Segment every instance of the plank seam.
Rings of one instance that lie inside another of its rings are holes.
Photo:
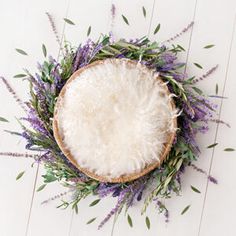
[[[64,20],[63,27],[61,35],[60,43],[58,52],[57,61],[59,60],[61,49],[62,51],[62,43],[64,38],[64,34],[66,26],[66,22]],[[68,0],[67,5],[65,16],[65,18],[67,18],[69,10],[70,5],[70,1],[72,0]]]
[[[71,217],[70,221],[69,226],[68,236],[71,236],[72,224],[74,217],[74,211],[72,211]]]
[[[33,206],[34,199],[36,187],[37,179],[39,171],[39,163],[37,163],[37,168],[34,182],[33,187],[32,195],[30,205],[29,214],[28,216],[26,228],[25,235],[26,236],[28,235],[28,233],[30,222],[31,215]]]
[[[28,234],[30,223],[31,215],[33,210],[34,200],[36,186],[38,178],[39,168],[39,164],[38,162],[37,167],[34,183],[33,189],[32,196],[30,204],[30,208],[27,222],[25,236],[29,235]],[[58,60],[60,55],[61,47],[64,36],[65,26],[66,28],[66,24],[65,21],[63,27],[62,31],[61,42],[60,42],[58,54],[57,59]],[[67,5],[65,16],[66,18],[67,16],[70,4],[70,0],[68,0]]]
[[[153,19],[154,12],[156,1],[157,0],[153,0],[152,10],[151,15],[149,26],[148,31],[148,37],[150,37],[150,33]]]
[[[190,50],[191,48],[192,38],[194,27],[192,27],[190,33],[189,41],[188,45],[188,49],[186,57],[186,62],[185,60],[186,64],[184,69],[184,73],[186,73],[187,66],[189,58]],[[195,3],[194,7],[194,11],[193,15],[192,22],[195,22],[196,14],[197,10],[197,6],[198,0],[196,0]]]
[[[228,78],[228,72],[230,64],[231,58],[232,47],[234,40],[236,24],[236,13],[234,19],[233,24],[233,28],[231,37],[230,42],[229,55],[227,61],[225,77],[224,84],[223,83],[222,97],[224,97],[226,86],[226,85]],[[208,190],[209,183],[209,179],[207,179],[205,190],[204,197],[201,214],[198,231],[198,236],[200,236],[202,225],[203,217],[205,209],[206,202]],[[208,175],[212,174],[211,173],[214,158],[215,150],[215,146],[212,151],[212,152],[209,169],[208,170]],[[220,124],[218,123],[217,122],[215,135],[214,139],[214,142],[212,143],[216,143],[218,135],[219,127]],[[225,99],[221,99],[218,117],[219,120],[221,117],[222,109],[224,101],[223,100]]]

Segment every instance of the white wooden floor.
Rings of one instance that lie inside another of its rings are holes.
[[[107,33],[112,30],[116,37],[135,38],[148,34],[151,39],[163,41],[178,32],[192,21],[196,22],[194,28],[176,41],[186,49],[187,53],[181,59],[188,62],[188,72],[199,76],[213,66],[219,63],[219,69],[213,76],[200,83],[201,87],[209,94],[214,94],[217,83],[219,87],[219,94],[228,98],[223,100],[219,99],[214,101],[219,105],[218,118],[230,123],[231,129],[225,126],[212,123],[210,132],[206,135],[198,137],[202,153],[197,165],[216,177],[219,182],[218,186],[208,183],[206,178],[190,169],[186,172],[183,184],[183,192],[181,197],[174,197],[166,203],[170,211],[170,222],[166,224],[155,208],[149,209],[147,213],[151,221],[151,229],[147,230],[143,218],[140,214],[140,205],[130,211],[134,227],[130,228],[125,217],[121,216],[114,230],[113,236],[124,235],[133,235],[137,236],[150,235],[167,236],[171,235],[192,236],[236,236],[235,222],[236,218],[236,159],[235,152],[225,152],[224,148],[236,148],[236,109],[236,23],[235,19],[236,9],[236,0],[230,0],[118,0],[42,0],[38,1],[34,0],[1,0],[0,8],[0,75],[6,77],[23,99],[27,98],[27,83],[19,79],[13,79],[13,75],[21,72],[21,68],[26,67],[34,70],[36,61],[42,60],[41,44],[45,44],[52,55],[56,57],[59,51],[59,47],[51,31],[45,12],[52,13],[61,36],[65,34],[67,39],[76,45],[80,42],[85,40],[88,27],[92,26],[91,37],[95,39],[101,33]],[[31,167],[32,160],[21,158],[12,158],[0,156],[0,236],[52,236],[111,235],[112,222],[108,223],[103,229],[97,231],[97,221],[106,215],[113,205],[115,200],[109,198],[93,208],[87,208],[92,199],[87,199],[81,203],[78,215],[74,215],[70,210],[65,211],[57,209],[58,201],[54,201],[41,206],[42,201],[65,190],[56,184],[47,186],[42,192],[35,192],[36,188],[42,184],[40,176],[43,172],[42,167]],[[19,117],[24,114],[1,84],[0,89],[0,116],[10,119],[8,123],[0,122],[0,151],[24,151],[24,142],[16,137],[6,134],[2,130],[20,130],[15,117]],[[16,53],[14,48],[23,48],[30,56],[23,56]],[[160,32],[154,36],[153,32],[158,23],[162,24]],[[184,215],[179,214],[187,204],[192,206]],[[122,19],[121,14],[125,15],[129,19],[130,26],[126,25]],[[64,24],[64,17],[71,19],[76,25]],[[19,181],[15,180],[17,174],[25,170],[25,174]],[[87,221],[94,217],[99,217],[92,225],[86,225]],[[110,10],[113,3],[116,7],[116,14],[113,18]],[[198,194],[191,190],[190,185],[197,187],[202,193]],[[213,149],[206,149],[207,146],[215,142],[220,143]],[[193,62],[200,63],[203,67],[203,71],[194,66]],[[146,8],[147,15],[145,19],[142,14],[142,5]],[[202,49],[207,44],[217,45],[210,49]]]

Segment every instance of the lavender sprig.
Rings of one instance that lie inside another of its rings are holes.
[[[116,205],[108,214],[100,224],[99,223],[98,229],[101,229],[106,222],[114,215],[117,213],[119,213],[125,203],[127,195],[128,195],[129,189],[125,189],[121,191],[118,197],[118,200]]]
[[[42,156],[39,154],[33,154],[25,153],[9,152],[0,152],[0,156],[16,157],[32,158],[33,159],[37,160]]]
[[[54,20],[52,16],[49,12],[46,12],[46,14],[48,18],[53,32],[55,36],[57,43],[58,41],[59,46],[61,46],[61,44],[59,34],[55,24]]]
[[[47,199],[40,203],[42,204],[46,204],[50,202],[61,198],[65,196],[73,190],[68,190],[70,191],[66,191],[55,195],[54,196]]]
[[[164,41],[165,44],[166,42],[169,43],[172,41],[173,41],[182,36],[183,34],[187,32],[193,27],[194,23],[193,21],[191,22],[180,32],[168,39],[169,40]]]
[[[218,181],[212,176],[208,174],[207,173],[207,172],[202,169],[191,163],[190,166],[195,170],[200,173],[205,174],[203,175],[207,176],[208,180],[213,183],[216,184],[218,184]]]
[[[4,77],[0,76],[0,78],[3,82],[5,85],[7,89],[12,95],[13,97],[21,108],[27,113],[27,110],[25,104],[18,96],[13,88],[9,83]]]
[[[203,80],[211,75],[217,70],[218,66],[217,64],[216,66],[215,66],[210,69],[204,74],[198,78],[193,80],[193,84]]]

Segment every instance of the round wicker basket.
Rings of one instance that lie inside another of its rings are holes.
[[[69,79],[65,85],[62,89],[58,97],[57,102],[55,106],[53,122],[53,130],[55,139],[63,153],[69,160],[73,165],[81,171],[88,176],[101,182],[119,183],[132,181],[145,175],[156,168],[160,166],[167,156],[172,146],[175,136],[175,131],[168,134],[167,142],[165,143],[160,157],[160,161],[157,161],[148,165],[143,169],[139,172],[121,176],[117,178],[112,178],[108,176],[101,176],[86,169],[81,167],[71,153],[66,147],[63,141],[63,135],[59,129],[58,114],[61,102],[64,96],[68,84],[75,79],[85,70],[87,70],[96,65],[104,63],[105,60],[122,60],[129,64],[137,64],[137,62],[131,60],[125,59],[106,59],[104,60],[100,60],[92,63],[76,71]],[[171,94],[170,93],[167,87],[158,75],[155,79],[160,81],[164,87],[167,95]],[[171,99],[169,103],[170,109],[175,110],[175,105],[173,99]],[[173,124],[176,129],[177,127],[177,120],[176,116],[173,120]]]

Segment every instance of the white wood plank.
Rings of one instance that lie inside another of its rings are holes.
[[[179,54],[179,61],[186,62],[190,44],[193,27],[188,27],[194,21],[196,8],[196,2],[198,1],[192,0],[184,0],[178,1],[168,0],[164,2],[156,0],[152,21],[150,29],[150,34],[149,38],[154,41],[155,40],[159,42],[164,43],[167,45],[171,45],[172,43],[181,45],[187,51]],[[158,24],[162,25],[158,33],[154,34],[154,32]],[[176,35],[181,33],[180,37],[176,37],[175,40],[171,40],[170,42],[165,42],[170,39],[175,37]],[[182,33],[181,34],[182,30],[188,28],[187,33]]]
[[[0,211],[0,234],[4,236],[19,235],[24,235],[28,218],[33,185],[35,177],[35,168],[30,167],[32,160],[28,160],[23,158],[12,158],[1,156],[0,186],[2,190],[0,197],[1,204]],[[27,61],[27,57],[19,56],[15,51],[15,47],[21,47],[20,45],[27,36],[23,34],[25,21],[25,15],[27,11],[25,7],[27,1],[22,1],[21,4],[17,4],[13,1],[7,1],[1,7],[0,21],[1,33],[1,42],[0,46],[1,54],[0,60],[1,70],[1,75],[3,76],[13,84],[12,74],[13,75],[18,72],[22,64]],[[19,130],[19,125],[14,117],[24,115],[23,110],[18,106],[1,81],[0,94],[1,108],[1,116],[6,117],[11,122],[8,124],[1,123],[1,133],[0,148],[1,152],[7,151],[16,152],[24,152],[24,147],[25,143],[15,136],[11,136],[3,131],[4,129],[15,130]],[[21,84],[16,81],[16,86],[18,94],[24,93],[23,97],[26,97],[25,91],[26,85],[25,83]],[[24,176],[18,181],[15,180],[17,174],[22,171],[26,171]],[[17,19],[12,16],[18,15]]]
[[[156,0],[155,6],[154,8],[151,26],[150,31],[150,38],[159,42],[163,42],[171,38],[181,31],[194,20],[195,9],[196,1],[194,0],[182,0],[177,2],[172,0],[160,1]],[[175,44],[179,43],[184,44],[186,50],[188,50],[187,46],[189,45],[190,34],[186,33],[181,36],[174,41]],[[160,29],[156,35],[154,35],[155,28],[159,24],[161,25]]]
[[[60,185],[58,182],[56,182],[47,185],[42,191],[36,192],[35,190],[35,194],[32,209],[31,216],[29,224],[28,235],[32,235],[36,236],[45,235],[45,236],[54,235],[63,236],[68,235],[70,228],[70,224],[72,216],[72,212],[67,209],[58,209],[57,207],[62,203],[61,200],[68,200],[69,194],[65,194],[68,190]],[[36,191],[43,183],[42,178],[39,177],[44,174],[43,167],[41,167],[39,173],[36,186]],[[56,196],[63,194],[63,196],[59,197],[54,200],[52,200],[47,203],[42,203],[45,201]]]
[[[195,62],[199,63],[203,66],[205,71],[216,64],[219,64],[219,68],[214,75],[198,84],[208,94],[215,94],[215,90],[216,82],[219,86],[219,94],[221,94],[225,78],[225,74],[227,69],[227,61],[230,48],[230,43],[232,31],[232,24],[234,16],[235,3],[229,0],[228,4],[222,4],[222,1],[205,1],[199,0],[197,5],[196,24],[193,32],[189,60],[189,72],[198,73],[199,69],[195,67],[192,63]],[[206,149],[207,146],[215,142],[216,124],[211,124],[209,133],[205,135],[199,135],[198,140],[202,153],[198,162],[197,165],[208,172],[214,154],[212,149]],[[206,179],[202,181],[195,179],[193,184],[199,187],[202,192],[199,201],[194,200],[193,203],[196,209],[191,216],[193,222],[199,222],[199,224],[193,224],[193,227],[197,230],[196,234],[198,234],[199,228],[202,221],[202,213],[204,206],[205,196],[208,186],[215,187],[210,183],[208,184]],[[207,50],[202,48],[208,44],[214,44],[217,46]],[[212,99],[213,102],[219,105],[220,101],[219,99]],[[209,15],[209,11],[213,12],[214,14]],[[215,177],[220,178],[217,174]],[[220,111],[217,108],[217,113]],[[219,190],[222,187],[218,186]]]
[[[71,212],[57,210],[56,206],[61,202],[56,200],[44,205],[41,205],[42,202],[52,196],[65,191],[65,189],[60,186],[58,182],[54,184],[50,185],[41,192],[35,192],[32,204],[32,208],[30,214],[29,224],[27,230],[27,235],[63,235],[67,235],[69,231],[70,224],[71,218]],[[67,13],[69,1],[68,0],[64,0],[59,2],[57,1],[49,1],[41,2],[43,1],[37,3],[29,1],[28,7],[34,10],[28,13],[30,18],[32,18],[33,24],[28,26],[31,31],[37,27],[41,29],[38,34],[36,34],[34,42],[38,43],[37,44],[37,48],[34,44],[32,47],[37,49],[34,54],[37,57],[42,54],[41,43],[45,44],[48,50],[48,54],[53,56],[57,58],[59,50],[59,45],[53,33],[48,19],[44,12],[49,12],[53,18],[56,26],[58,30],[59,38],[61,41],[65,23],[63,18],[65,18]],[[42,178],[40,177],[44,172],[43,166],[40,166],[35,188],[36,190],[42,183]]]
[[[235,201],[236,197],[236,185],[234,181],[236,177],[235,168],[236,165],[235,152],[227,152],[223,150],[226,148],[232,148],[236,149],[235,140],[236,124],[235,126],[236,113],[231,111],[236,107],[236,85],[235,74],[236,52],[236,24],[235,18],[233,23],[232,15],[236,13],[228,8],[227,12],[231,14],[231,19],[227,22],[234,33],[232,36],[232,40],[231,51],[228,56],[228,61],[229,63],[224,76],[225,84],[221,86],[222,95],[229,98],[222,101],[222,107],[220,117],[220,119],[231,124],[231,129],[223,125],[219,125],[216,135],[216,142],[219,143],[215,150],[212,162],[211,174],[218,177],[219,185],[215,186],[209,185],[206,197],[206,201],[202,219],[201,227],[199,230],[199,235],[203,236],[214,235],[223,235],[232,236],[236,234],[235,224],[235,213],[236,205]],[[231,7],[235,9],[235,4]]]
[[[193,62],[197,62],[203,65],[204,69],[204,72],[219,62],[220,68],[212,77],[199,84],[203,90],[209,94],[214,94],[215,90],[215,84],[218,83],[220,88],[221,88],[224,82],[224,74],[226,69],[231,33],[231,24],[227,23],[232,21],[234,6],[232,1],[225,5],[220,1],[204,1],[198,0],[197,4],[195,22],[195,26],[193,29],[188,61],[188,70],[189,74],[201,75],[201,71],[192,64]],[[166,232],[167,236],[171,232],[177,232],[177,235],[194,235],[198,233],[198,223],[201,217],[202,205],[204,201],[204,195],[206,183],[207,180],[192,171],[188,171],[184,176],[184,181],[183,196],[180,203],[183,209],[185,205],[192,204],[188,214],[181,217],[173,211],[173,223],[167,226]],[[207,171],[209,167],[212,154],[212,150],[204,148],[214,142],[216,124],[210,124],[210,131],[206,136],[200,135],[198,137],[198,142],[202,151],[200,158],[197,165],[201,167]],[[189,187],[190,184],[197,187],[203,192],[200,196],[192,192]],[[218,47],[207,50],[202,48],[208,44],[216,44]],[[209,10],[214,13],[209,16]],[[190,227],[183,227],[185,223]],[[219,37],[219,28],[221,32]],[[220,103],[217,99],[215,102]]]
[[[52,32],[45,13],[47,11],[56,16],[55,21],[59,20],[63,23],[67,1],[49,1],[32,2],[28,0],[20,1],[10,0],[2,4],[0,17],[1,37],[1,42],[0,49],[2,54],[0,58],[1,70],[1,74],[12,84],[19,95],[25,100],[28,98],[28,84],[19,79],[12,79],[13,75],[22,72],[22,67],[34,71],[36,66],[36,62],[43,58],[41,46],[43,42],[53,56],[57,56],[59,47],[56,43],[54,36]],[[1,157],[1,181],[0,185],[3,190],[0,197],[2,203],[0,213],[0,235],[6,236],[25,235],[28,221],[32,197],[36,174],[36,168],[31,168],[32,160],[16,158]],[[1,129],[20,130],[20,128],[14,117],[21,117],[25,114],[23,113],[1,83],[1,103],[2,107],[1,116],[7,117],[12,123],[5,125],[1,122]],[[16,137],[10,136],[1,132],[2,136],[0,146],[0,151],[24,152],[25,142]],[[23,56],[16,53],[15,48],[23,48],[30,56]],[[26,169],[25,175],[16,183],[15,178],[18,173]],[[43,222],[43,214],[37,216],[37,222]],[[58,27],[59,34],[62,30],[62,27]]]
[[[29,160],[18,157],[19,158],[13,158],[5,157],[1,156],[1,160],[0,173],[1,171],[0,180],[1,194],[0,199],[1,203],[0,210],[0,234],[4,236],[12,236],[17,234],[20,235],[24,235],[28,218],[29,208],[30,210],[30,204],[35,175],[35,168],[31,168],[32,160]],[[19,145],[19,141],[15,138],[10,138],[5,136],[0,145],[1,151],[25,151]],[[25,174],[16,182],[16,177],[20,171],[25,171]],[[13,125],[7,126],[12,129],[16,129],[17,127]]]
[[[148,35],[150,28],[150,24],[153,12],[154,0],[144,0],[134,1],[131,3],[126,2],[128,1],[122,0],[113,0],[112,3],[115,7],[115,12],[114,17],[110,18],[112,19],[112,32],[113,32],[116,39],[124,38],[128,40],[130,39],[134,39],[142,37]],[[126,17],[129,23],[129,25],[126,24],[122,17],[122,15]],[[146,13],[146,18],[144,17],[142,7],[145,7]]]
[[[111,5],[110,0],[95,1],[89,0],[84,1],[80,0],[71,0],[68,16],[69,19],[73,21],[75,25],[66,24],[65,33],[65,37],[74,47],[79,46],[79,44],[85,42],[88,38],[92,39],[97,40],[101,34],[108,34],[110,30],[110,17]],[[88,27],[91,26],[91,34],[87,38]]]
[[[202,89],[208,94],[215,94],[215,84],[218,83],[221,89],[224,82],[224,75],[226,70],[228,53],[229,51],[232,26],[228,23],[232,21],[234,8],[233,1],[226,5],[222,4],[222,1],[207,1],[198,0],[197,4],[195,22],[195,26],[193,29],[188,61],[188,68],[187,72],[190,74],[200,75],[216,64],[220,65],[219,70],[212,76],[199,84]],[[188,213],[181,217],[173,211],[173,222],[166,231],[167,235],[171,232],[177,232],[177,235],[197,235],[204,201],[204,197],[207,180],[202,176],[200,176],[191,170],[184,175],[184,181],[183,196],[180,205],[183,207],[191,203],[191,207]],[[210,128],[210,132],[205,135],[198,135],[198,142],[202,152],[197,165],[207,171],[210,165],[210,161],[212,156],[212,149],[207,149],[205,147],[215,142],[214,141],[216,125],[211,123]],[[201,190],[202,194],[198,195],[192,192],[189,187],[191,184]],[[205,68],[202,72],[192,64],[194,62],[200,63]],[[208,44],[216,44],[216,47],[208,50],[202,48]],[[214,13],[209,16],[209,10]],[[216,37],[218,34],[220,28],[220,36]],[[213,102],[219,103],[218,99]],[[186,224],[189,227],[182,227]]]
[[[112,228],[113,219],[111,217],[111,220],[104,225],[105,226],[98,230],[98,226],[100,223],[106,216],[114,206],[115,206],[116,202],[112,197],[108,197],[99,202],[99,204],[89,208],[89,204],[96,199],[98,198],[96,197],[90,196],[80,202],[78,206],[78,215],[74,214],[71,226],[70,235],[69,233],[70,236],[81,235],[81,236],[94,235],[98,236],[109,235],[111,234]],[[92,223],[90,224],[86,224],[90,219],[95,218],[96,216],[96,220]]]

